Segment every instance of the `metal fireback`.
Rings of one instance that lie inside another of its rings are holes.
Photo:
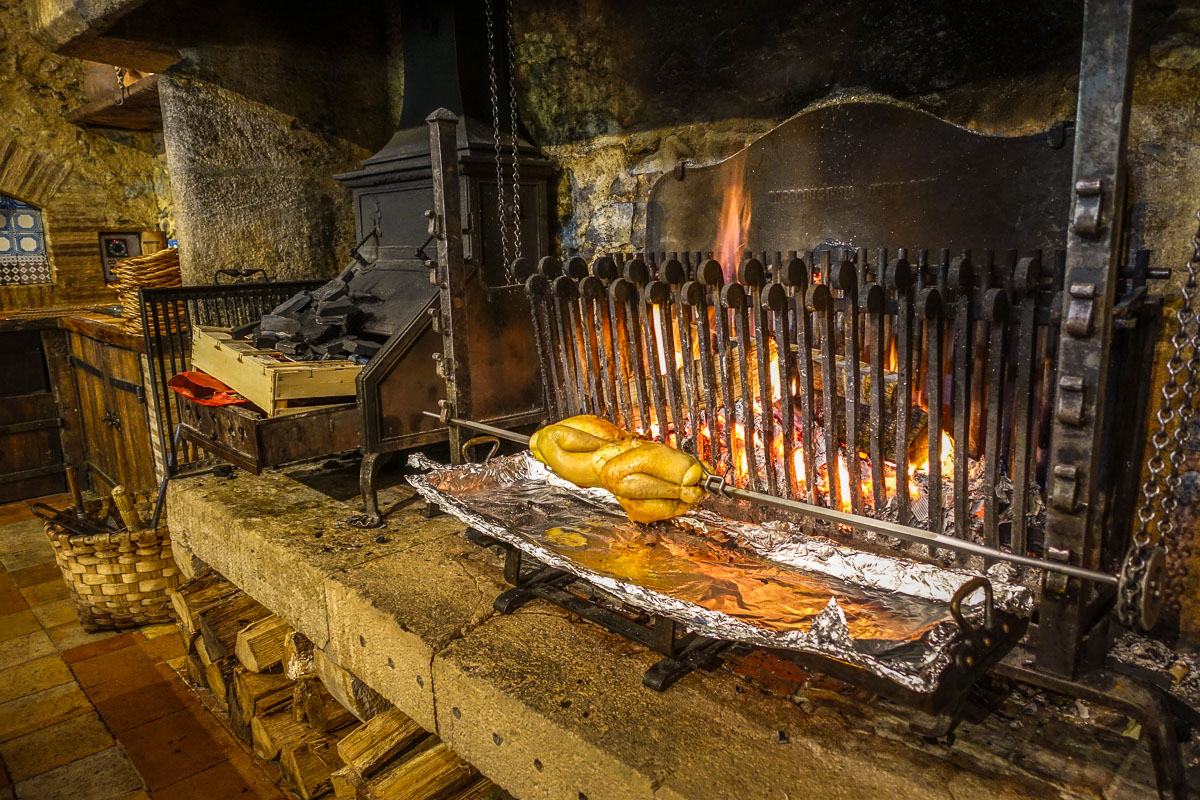
[[[956,254],[962,250],[1059,248],[1065,245],[1070,192],[1072,125],[1061,122],[1042,134],[1019,137],[984,136],[953,125],[931,115],[897,103],[845,101],[801,112],[722,163],[698,167],[686,164],[660,178],[652,188],[647,209],[647,251],[713,251],[725,186],[741,177],[743,193],[754,201],[745,246],[749,249],[879,246],[883,243],[901,247],[946,247]]]

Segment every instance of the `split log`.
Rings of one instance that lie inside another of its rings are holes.
[[[272,760],[278,757],[282,748],[286,746],[299,744],[317,736],[310,728],[294,720],[289,708],[270,714],[253,717],[250,725],[254,750],[259,757],[265,760]]]
[[[209,653],[202,637],[197,636],[193,641],[192,648],[196,654],[202,666],[206,667],[214,662],[214,660]]]
[[[186,642],[199,631],[199,614],[231,596],[242,593],[238,587],[210,568],[183,584],[171,593],[171,602]]]
[[[293,715],[298,721],[304,722],[320,733],[329,733],[357,721],[356,717],[334,698],[319,679],[308,678],[296,682],[292,705]]]
[[[287,708],[293,697],[294,683],[281,674],[273,673],[254,673],[241,666],[234,668],[233,677],[234,688],[245,724],[249,725],[250,721],[257,716],[264,716]]]
[[[238,633],[248,626],[271,615],[267,609],[244,592],[212,606],[200,612],[198,628],[210,657],[214,660],[234,655]]]
[[[185,669],[188,681],[193,684],[203,688],[207,688],[207,680],[204,672],[205,666],[194,649],[185,656]]]
[[[370,800],[434,800],[473,781],[479,775],[471,766],[456,755],[443,743],[439,741],[410,758],[398,760],[366,782],[365,793]]]
[[[230,728],[236,737],[247,744],[252,744],[252,736],[249,723],[250,719],[246,717],[241,707],[236,687],[236,677],[227,688],[227,696],[228,712]]]
[[[314,649],[314,670],[332,696],[358,719],[364,722],[392,707],[391,703],[328,657],[319,649]]]
[[[289,629],[284,638],[283,672],[289,678],[294,681],[315,675],[314,656],[314,645],[307,637],[297,631]]]
[[[336,800],[360,800],[365,797],[365,781],[352,767],[343,767],[330,774],[330,783]]]
[[[427,733],[412,720],[397,709],[392,707],[370,719],[338,742],[338,751],[342,761],[360,777],[370,777],[391,760],[424,737]]]
[[[326,737],[287,746],[282,749],[280,759],[280,769],[291,785],[304,800],[312,800],[331,791],[331,774],[343,766],[338,754],[335,738]]]
[[[229,695],[233,693],[232,684],[232,674],[236,662],[231,657],[214,661],[205,667],[205,675],[209,689],[213,694],[217,704],[224,713],[229,714]]]
[[[242,666],[256,673],[265,671],[280,665],[284,655],[284,639],[290,628],[280,617],[272,616],[254,622],[237,632],[235,644],[236,655]]]

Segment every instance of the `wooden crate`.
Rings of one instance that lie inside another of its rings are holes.
[[[297,405],[295,401],[321,399],[328,401],[324,405],[345,403],[356,395],[355,380],[363,366],[349,361],[285,361],[277,352],[256,349],[248,341],[234,340],[227,329],[196,325],[193,335],[192,363],[194,369],[201,370],[216,378],[259,407],[269,416],[314,410],[315,404]]]

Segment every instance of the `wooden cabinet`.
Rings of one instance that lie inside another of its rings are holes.
[[[65,463],[62,433],[71,409],[60,410],[60,400],[51,381],[52,361],[56,356],[63,361],[64,349],[60,331],[27,330],[0,333],[0,352],[4,353],[3,379],[0,383],[0,504],[65,491]]]
[[[119,483],[130,489],[151,490],[156,484],[140,352],[72,330],[68,333],[71,371],[78,396],[88,477],[92,488],[99,492],[106,492]]]

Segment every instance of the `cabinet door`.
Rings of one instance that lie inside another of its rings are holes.
[[[108,398],[116,445],[117,475],[127,489],[152,490],[156,484],[148,415],[143,387],[140,355],[133,351],[104,345]]]
[[[120,481],[117,459],[117,445],[114,427],[111,423],[103,347],[99,342],[76,333],[70,334],[71,365],[78,397],[88,471],[92,488],[98,492],[107,492]]]

